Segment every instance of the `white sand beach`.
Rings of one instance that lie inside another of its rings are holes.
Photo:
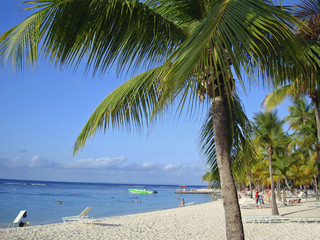
[[[208,203],[179,208],[124,216],[100,219],[99,224],[71,223],[63,223],[33,226],[21,228],[4,229],[0,229],[0,239],[7,239],[5,240],[22,239],[30,240],[43,239],[47,240],[54,239],[108,239],[112,240],[137,239],[163,239],[167,240],[176,239],[194,239],[198,240],[213,239],[225,239],[225,231],[224,214],[222,200]],[[291,240],[295,239],[304,240],[309,240],[320,239],[320,222],[316,223],[304,223],[289,222],[285,223],[244,223],[245,239],[265,240],[276,239]],[[320,205],[316,205],[314,199],[308,199],[300,203],[293,206],[289,206],[279,207],[280,214],[288,216],[297,216],[320,217]],[[242,209],[242,216],[263,215],[271,215],[271,210],[268,208],[264,209]]]

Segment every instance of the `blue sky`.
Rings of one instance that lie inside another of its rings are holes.
[[[200,157],[197,145],[199,131],[202,124],[201,120],[176,119],[173,114],[167,116],[164,120],[141,132],[134,131],[130,133],[119,130],[110,130],[103,134],[97,134],[94,138],[90,139],[84,149],[73,158],[72,151],[72,146],[82,128],[98,104],[116,87],[131,76],[125,76],[117,77],[112,69],[103,76],[94,78],[90,75],[83,75],[83,69],[79,68],[76,73],[60,71],[40,60],[36,68],[19,75],[5,68],[0,74],[0,178],[38,180],[125,183],[160,184],[202,184],[201,177],[206,172],[206,168]],[[17,4],[21,0],[2,0],[0,12],[0,34],[22,21],[28,14],[23,12],[16,12],[23,7]],[[261,103],[268,91],[260,88],[250,88],[247,96],[240,94],[250,119],[253,113],[259,111]],[[283,104],[278,111],[280,116],[285,116],[287,104]]]

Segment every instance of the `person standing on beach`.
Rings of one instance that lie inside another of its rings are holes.
[[[256,206],[258,206],[258,202],[259,198],[258,190],[256,190],[255,196],[255,200]]]
[[[263,194],[261,190],[258,194],[258,198],[259,208],[260,210],[262,208],[263,200]]]

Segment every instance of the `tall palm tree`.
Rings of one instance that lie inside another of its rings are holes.
[[[278,119],[276,112],[264,112],[266,113],[259,112],[254,115],[254,120],[255,124],[254,133],[255,138],[254,139],[259,145],[263,147],[268,155],[269,159],[269,170],[271,186],[272,198],[272,215],[279,215],[278,209],[276,203],[275,192],[275,188],[273,176],[273,166],[272,162],[273,158],[273,154],[277,151],[281,144],[282,139],[284,134],[282,128],[285,121]]]
[[[276,160],[274,164],[275,175],[279,176],[279,177],[284,183],[287,186],[288,190],[292,192],[292,185],[291,187],[289,183],[289,179],[291,176],[291,168],[299,161],[294,157],[294,153],[287,154],[286,151],[276,155],[275,160]],[[286,201],[286,191],[284,187],[283,189],[283,199],[285,203]]]
[[[316,153],[317,164],[317,168],[320,169],[320,145],[318,139],[318,133],[316,125],[316,119],[314,111],[306,101],[304,98],[299,98],[294,100],[292,105],[289,106],[289,115],[284,119],[290,123],[290,127],[299,138],[301,139],[298,143],[299,146],[307,149],[310,151],[315,151]],[[318,182],[315,180],[316,190],[316,195],[317,201],[319,198],[319,192],[317,191],[320,177],[318,173]],[[309,154],[310,156],[314,154]]]
[[[309,122],[312,117],[313,112],[311,107],[306,101],[306,99],[301,97],[302,98],[297,98],[293,100],[293,104],[288,107],[289,115],[283,119],[286,121],[290,123],[289,128],[295,132],[298,132],[305,127],[308,122]]]
[[[317,66],[308,66],[309,69],[308,74],[304,74],[299,77],[290,79],[288,85],[288,79],[280,78],[275,85],[277,88],[274,92],[268,95],[265,100],[265,104],[268,108],[270,110],[283,101],[286,96],[297,98],[302,95],[308,95],[311,100],[314,110],[315,117],[316,119],[317,135],[318,142],[320,143],[320,115],[319,111],[320,97],[320,87],[319,89],[320,79],[318,74],[319,70],[319,65]],[[299,37],[305,40],[307,44],[310,48],[308,53],[315,60],[313,61],[319,63],[320,53],[320,42],[319,44],[320,36],[320,2],[315,0],[300,0],[300,3],[295,5],[295,8],[292,9],[292,13],[306,24],[309,28],[298,28],[296,34]],[[320,170],[320,159],[317,164],[318,170]],[[320,179],[320,171],[318,171],[318,179]],[[319,199],[319,195],[317,193],[317,199]]]
[[[261,70],[264,76],[274,76],[280,74],[291,78],[304,71],[304,65],[296,63],[305,60],[300,42],[296,41],[291,24],[299,24],[294,17],[286,11],[261,0],[218,0],[214,1],[204,0],[148,0],[141,2],[134,0],[34,0],[25,2],[36,4],[30,8],[38,10],[19,25],[0,36],[0,59],[19,69],[23,69],[36,62],[40,53],[61,68],[77,68],[82,61],[86,61],[86,70],[93,69],[93,73],[103,73],[111,66],[115,64],[119,72],[138,69],[144,65],[148,70],[127,81],[104,99],[91,116],[75,143],[74,152],[79,151],[85,144],[88,138],[101,130],[105,130],[110,127],[141,128],[159,116],[174,103],[178,101],[179,111],[189,102],[190,113],[194,113],[199,104],[198,96],[202,99],[206,98],[204,108],[211,113],[215,144],[215,154],[211,160],[218,163],[225,210],[227,239],[244,239],[239,205],[236,194],[236,189],[232,175],[230,153],[233,141],[229,133],[234,118],[230,110],[234,100],[235,87],[234,73],[241,86],[245,85],[243,73],[252,80],[257,70]],[[293,69],[288,68],[292,65],[298,66]]]
[[[289,171],[292,165],[293,165],[298,161],[295,157],[294,149],[295,143],[294,138],[287,133],[281,134],[282,136],[283,137],[278,140],[279,151],[276,152],[274,156],[275,160],[274,167],[275,173],[282,179],[289,190],[291,191],[291,188],[288,183],[288,179]]]
[[[299,4],[296,4],[296,7],[293,11],[294,15],[303,21],[308,26],[308,30],[299,28],[298,29],[297,35],[302,38],[308,40],[308,44],[316,46],[319,50],[320,30],[320,2],[315,0],[301,0]],[[320,143],[320,125],[319,102],[320,92],[319,86],[320,80],[317,73],[318,73],[318,67],[313,71],[311,70],[309,75],[307,81],[302,81],[305,83],[299,84],[301,93],[308,93],[309,96],[314,107],[315,115],[317,123],[318,135],[318,140]],[[315,55],[319,58],[320,53],[316,50]]]
[[[290,175],[290,171],[291,167],[297,163],[297,160],[291,157],[293,156],[290,155],[288,156],[277,157],[276,160],[275,165],[274,163],[275,173],[281,178],[282,178],[289,191],[292,191],[292,186],[289,185],[289,183],[288,179]]]

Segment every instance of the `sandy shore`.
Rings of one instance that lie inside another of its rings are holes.
[[[225,239],[225,231],[224,214],[222,200],[208,203],[179,208],[125,216],[106,218],[101,220],[99,224],[65,223],[34,226],[22,228],[4,229],[0,229],[0,239],[26,239],[30,240],[43,239],[47,240],[54,239],[108,239],[112,240],[119,239],[140,239],[163,239],[167,240],[176,239]],[[245,235],[246,239],[268,240],[273,239],[297,239],[301,240],[312,239],[320,239],[320,223],[272,223],[270,224],[244,223]],[[320,217],[320,205],[315,207],[314,199],[309,199],[294,206],[279,207],[279,212],[288,216],[299,216]],[[242,209],[242,216],[263,215],[271,215],[271,209]]]

